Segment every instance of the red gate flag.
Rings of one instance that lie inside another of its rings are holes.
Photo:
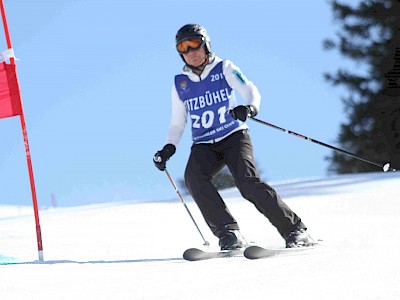
[[[0,53],[0,118],[5,118],[19,115],[20,117],[22,131],[24,142],[29,175],[35,219],[37,240],[38,252],[40,261],[44,261],[43,254],[43,248],[39,216],[39,211],[37,201],[35,185],[28,138],[20,93],[16,70],[15,60],[5,12],[3,0],[0,0],[0,10],[8,49]]]
[[[20,115],[22,114],[22,110],[20,93],[15,64],[8,64],[5,62],[0,63],[0,118],[5,118]]]

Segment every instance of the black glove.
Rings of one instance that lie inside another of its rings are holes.
[[[243,105],[239,105],[229,111],[230,115],[236,120],[238,119],[243,122],[246,121],[247,117],[254,117],[257,113],[256,109],[253,106],[249,105],[245,106]]]
[[[153,161],[155,165],[160,171],[164,171],[166,168],[166,163],[169,159],[175,152],[176,151],[176,147],[172,144],[166,144],[163,148],[163,149],[159,151],[154,155],[153,160]]]

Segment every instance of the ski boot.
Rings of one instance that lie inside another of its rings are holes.
[[[221,250],[233,250],[242,248],[246,246],[247,244],[245,240],[243,238],[239,230],[229,230],[224,233],[220,238],[219,243]]]
[[[306,229],[300,228],[301,229],[296,229],[292,231],[285,237],[286,247],[287,248],[305,247],[312,246],[316,243],[314,241],[307,232]]]

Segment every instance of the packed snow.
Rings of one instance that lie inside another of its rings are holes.
[[[158,202],[129,202],[61,208],[41,209],[40,217],[44,249],[44,262],[39,262],[36,244],[35,226],[32,207],[0,205],[0,296],[1,300],[33,299],[271,299],[400,299],[398,284],[400,276],[400,260],[398,252],[400,246],[399,231],[397,225],[400,215],[400,176],[397,172],[383,173],[348,175],[320,178],[291,180],[271,183],[282,196],[284,200],[304,221],[313,237],[323,239],[323,245],[316,250],[299,255],[283,256],[259,260],[248,260],[242,257],[224,258],[195,262],[189,262],[182,259],[183,250],[190,247],[202,247],[203,241],[179,199],[168,199]],[[231,211],[240,224],[242,233],[249,242],[272,247],[284,247],[283,240],[269,222],[248,202],[244,200],[235,188],[222,193]],[[184,196],[190,210],[207,240],[211,243],[210,249],[216,249],[218,242],[211,234],[190,196]]]

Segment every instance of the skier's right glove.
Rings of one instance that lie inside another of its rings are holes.
[[[253,106],[249,105],[243,106],[245,105],[239,105],[229,111],[229,113],[235,120],[239,120],[238,119],[243,122],[245,122],[246,121],[248,117],[255,117],[253,116],[257,115],[257,111]]]
[[[163,149],[157,152],[156,153],[153,158],[153,161],[155,165],[160,171],[164,171],[166,168],[166,163],[169,159],[175,153],[176,149],[176,147],[172,144],[166,144],[163,148]]]

